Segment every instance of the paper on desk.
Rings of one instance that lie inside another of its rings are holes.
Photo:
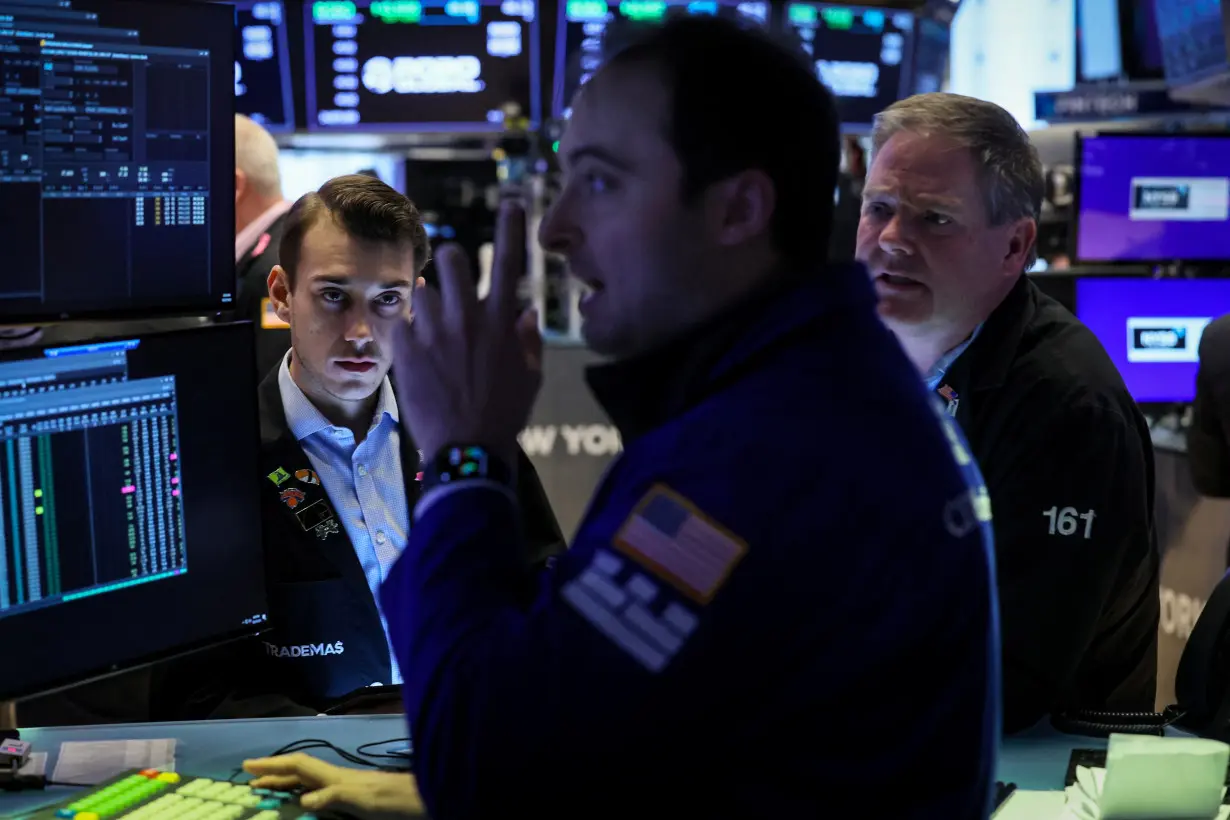
[[[131,769],[154,768],[174,772],[176,740],[172,739],[83,742],[66,742],[61,744],[60,752],[52,780],[62,783],[94,785]]]
[[[26,776],[41,776],[45,774],[48,755],[46,752],[31,753],[25,765],[19,771],[19,775]]]

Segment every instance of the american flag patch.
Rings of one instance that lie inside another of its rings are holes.
[[[616,535],[614,543],[619,550],[670,583],[697,603],[706,604],[713,598],[747,550],[746,543],[706,516],[686,499],[662,485],[657,485],[644,497]]]

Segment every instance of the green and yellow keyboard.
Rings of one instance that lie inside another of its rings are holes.
[[[252,788],[246,785],[150,769],[118,776],[68,800],[29,815],[31,820],[317,820],[314,814],[302,812],[295,793]]]

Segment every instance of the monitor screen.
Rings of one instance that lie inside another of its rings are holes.
[[[1078,49],[1076,54],[1079,66],[1079,76],[1082,83],[1118,78],[1124,74],[1120,11],[1120,0],[1079,0],[1076,6]]]
[[[293,97],[284,3],[280,0],[241,0],[235,3],[236,13],[235,40],[235,103],[237,112],[248,116],[271,132],[286,132],[294,129]]]
[[[259,458],[253,330],[250,324],[218,325],[60,348],[33,348],[0,353],[0,645],[5,648],[0,700],[30,695],[144,661],[250,633],[262,627],[266,611],[259,504]]]
[[[938,92],[944,90],[948,74],[951,46],[950,24],[923,17],[917,20],[915,38],[913,65],[911,73],[911,93],[916,94]]]
[[[748,18],[768,23],[769,0],[634,0],[622,2],[618,0],[562,0],[559,4],[553,87],[553,116],[558,119],[568,118],[573,96],[598,68],[602,57],[602,42],[608,24],[617,19],[626,19],[641,22],[661,21],[669,14],[717,14],[720,9],[732,9]]]
[[[813,57],[817,75],[834,94],[843,127],[852,130],[868,130],[875,114],[910,93],[908,68],[910,62],[915,17],[909,12],[820,3],[791,2],[786,5],[786,23],[800,39],[805,50]]]
[[[1230,279],[1166,279],[1099,277],[1078,278],[1076,285],[1077,316],[1098,337],[1122,375],[1128,389],[1136,401],[1143,403],[1191,402],[1194,396],[1199,344],[1204,327],[1214,318],[1230,312]]]
[[[0,245],[5,250],[0,286],[0,324],[84,316],[218,310],[234,300],[234,243],[233,10],[225,6],[172,0],[60,0],[35,4],[28,1],[8,6],[0,19],[0,74],[5,82],[0,102]]]
[[[1221,0],[1155,0],[1155,15],[1166,82],[1172,86],[1181,86],[1196,82],[1225,71],[1227,67],[1227,46],[1222,14]]]
[[[1197,261],[1230,260],[1230,155],[1230,135],[1165,134],[1147,135],[1125,132],[1079,136],[1076,220],[1076,259],[1082,263]]]
[[[306,27],[307,125],[312,130],[483,132],[502,131],[507,104],[514,104],[535,123],[540,119],[538,26],[535,0],[414,0],[408,3],[371,0],[310,0],[304,6]]]

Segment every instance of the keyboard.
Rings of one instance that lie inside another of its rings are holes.
[[[84,789],[69,799],[29,815],[29,820],[315,820],[315,815],[302,811],[295,793],[252,788],[246,785],[163,771],[148,769],[120,775],[96,786]]]

